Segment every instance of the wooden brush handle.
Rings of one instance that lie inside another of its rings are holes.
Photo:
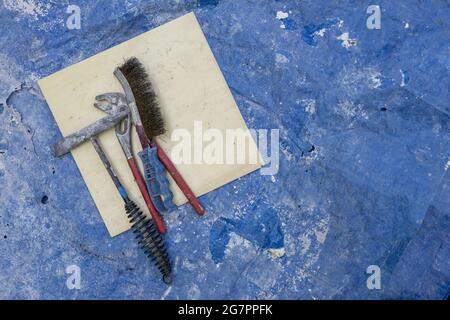
[[[129,158],[128,163],[131,170],[134,178],[137,184],[147,206],[154,222],[159,232],[162,234],[166,233],[167,229],[166,228],[163,220],[157,210],[154,206],[150,197],[148,193],[146,185],[142,176],[134,159],[135,158]]]
[[[183,178],[170,159],[166,154],[163,149],[159,146],[155,140],[152,140],[153,144],[157,147],[158,158],[175,181],[190,203],[198,215],[202,215],[206,212],[203,207],[200,203],[197,198],[192,191],[189,186]]]

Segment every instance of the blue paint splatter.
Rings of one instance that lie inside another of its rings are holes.
[[[230,233],[233,232],[243,237],[262,249],[278,249],[284,247],[284,235],[282,231],[281,226],[277,213],[273,209],[269,208],[265,210],[251,211],[242,218],[233,220],[234,219],[220,218],[213,225],[210,234],[210,252],[215,263],[222,262],[225,255],[225,249],[230,239]]]
[[[228,243],[230,239],[230,229],[227,223],[226,219],[220,218],[214,223],[212,228],[210,232],[210,241],[209,245],[213,260],[217,263],[223,261],[225,254],[225,248]]]
[[[2,154],[6,153],[6,152],[8,148],[7,144],[5,143],[0,143],[0,154]]]
[[[331,27],[332,26],[338,23],[340,21],[337,19],[333,19],[326,22],[322,23],[318,25],[314,24],[305,25],[301,33],[301,36],[304,42],[311,46],[316,46],[317,44],[317,39],[315,35],[316,32],[322,29]]]
[[[297,29],[297,24],[293,19],[287,18],[286,19],[282,19],[282,21],[286,30],[293,30]]]
[[[280,170],[274,183],[256,173],[245,177],[238,184],[240,193],[230,194],[231,186],[225,186],[201,198],[210,213],[236,209],[233,204],[246,202],[249,194],[262,194],[268,199],[240,212],[248,214],[218,219],[211,231],[211,220],[193,218],[189,206],[183,206],[171,220],[168,240],[176,278],[167,299],[188,299],[198,295],[203,299],[275,298],[279,299],[346,298],[418,298],[445,299],[448,295],[448,238],[449,178],[442,179],[449,148],[448,123],[450,88],[446,70],[449,60],[443,49],[448,42],[440,24],[450,12],[446,5],[422,5],[419,10],[400,10],[397,3],[384,2],[383,23],[390,32],[379,34],[364,27],[365,5],[324,6],[324,1],[303,3],[293,0],[285,0],[276,5],[268,1],[256,6],[248,1],[153,1],[150,9],[140,0],[131,6],[115,1],[84,6],[85,26],[76,34],[54,23],[65,9],[64,4],[50,8],[47,15],[34,20],[5,8],[0,9],[3,43],[17,42],[15,46],[2,45],[2,53],[18,65],[16,75],[6,75],[7,83],[26,80],[30,74],[47,75],[150,29],[156,24],[180,16],[198,6],[197,17],[228,83],[236,89],[235,98],[250,128],[282,128]],[[8,284],[0,293],[2,299],[60,298],[65,299],[160,299],[166,289],[157,273],[149,270],[143,254],[138,252],[131,231],[111,240],[72,158],[56,160],[46,151],[35,157],[32,150],[22,150],[30,137],[22,131],[24,124],[34,132],[33,142],[37,150],[44,150],[61,136],[51,113],[41,98],[25,90],[15,96],[14,107],[22,116],[23,124],[0,131],[0,143],[11,141],[6,152],[8,165],[0,182],[30,189],[32,193],[16,199],[13,188],[0,187],[2,224],[12,223],[23,232],[8,231],[8,245],[0,260],[1,273],[11,279],[40,270],[38,276],[28,279],[25,287]],[[259,229],[261,218],[255,214],[272,207],[287,225],[283,229],[291,254],[284,256],[274,287],[259,286],[276,264],[259,258],[249,262],[240,252],[225,253],[236,231],[254,245],[275,246],[282,234],[276,219],[273,233]],[[337,23],[330,27],[322,41],[317,34],[322,25],[303,29],[306,24],[328,22],[333,17],[344,17],[347,29],[359,42],[358,51],[340,50],[338,41],[324,41],[339,32]],[[314,240],[305,255],[301,254],[303,244],[300,237],[329,214],[327,240],[322,244]],[[76,292],[67,289],[58,270],[64,273],[64,267],[74,263],[89,271],[83,274],[84,289]],[[382,270],[382,290],[367,290],[365,270],[369,264],[379,264]],[[274,9],[291,9],[302,17],[288,16],[296,22],[274,21]],[[280,37],[280,22],[301,42],[315,51],[299,50],[298,42]],[[381,86],[375,90],[367,74],[362,75],[367,66],[380,72]],[[275,51],[289,58],[289,64],[271,69]],[[422,20],[429,23],[413,25],[405,35],[400,35],[401,22]],[[18,211],[44,223],[42,228],[36,228],[26,219],[15,219]],[[428,218],[423,217],[435,193],[443,195],[433,204],[440,212],[429,210]],[[307,279],[300,278],[297,271],[316,258],[307,272]],[[231,16],[243,29],[238,33],[225,22]],[[392,87],[384,78],[404,82],[408,89]],[[47,206],[40,203],[43,181],[49,198]],[[216,261],[226,260],[224,265],[212,269],[208,249]],[[316,113],[311,114],[303,110],[314,100]],[[2,119],[8,108],[4,101],[1,120],[9,127],[9,118]],[[161,22],[148,14],[150,10],[165,17]],[[0,85],[0,97],[10,96],[11,92]],[[349,109],[336,108],[340,101],[348,101]],[[313,47],[303,41],[301,31],[306,34]],[[318,154],[309,157],[313,143]],[[423,230],[415,232],[423,218]],[[99,26],[97,21],[115,21]],[[27,265],[19,258],[27,255]],[[44,23],[49,32],[41,32]],[[59,174],[48,173],[54,167]],[[207,281],[198,281],[200,273]],[[253,226],[257,235],[250,235]],[[409,70],[402,76],[399,70]],[[244,60],[248,69],[242,70]]]
[[[219,0],[198,0],[197,5],[198,7],[213,6],[217,6],[219,4]]]

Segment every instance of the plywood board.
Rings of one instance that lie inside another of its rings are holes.
[[[194,14],[190,13],[69,67],[40,80],[39,85],[63,135],[68,135],[106,115],[93,107],[94,97],[101,93],[117,91],[122,92],[122,88],[113,75],[113,70],[127,58],[135,55],[145,66],[155,87],[166,124],[167,132],[164,136],[158,137],[158,141],[169,155],[177,143],[170,138],[174,128],[184,128],[193,134],[195,121],[202,121],[203,130],[210,128],[216,128],[224,134],[227,129],[247,129],[246,125],[199,25]],[[88,142],[73,150],[72,154],[111,236],[127,231],[130,226],[124,213],[123,203],[92,145]],[[178,169],[198,197],[261,167],[259,159],[257,163],[229,164],[176,164]],[[113,129],[101,134],[99,138],[116,171],[133,199],[148,214],[145,204],[134,181]],[[184,204],[187,200],[171,178],[170,184],[177,205]],[[133,145],[136,154],[141,150],[135,132],[133,131]],[[256,144],[251,139],[248,153],[257,152]]]

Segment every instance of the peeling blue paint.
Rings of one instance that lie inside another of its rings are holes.
[[[229,241],[231,231],[246,239],[258,247],[264,249],[278,249],[284,247],[284,237],[279,219],[276,213],[273,209],[258,209],[254,208],[249,213],[245,214],[243,218],[235,219],[219,218],[212,226],[210,234],[210,249],[214,263],[222,262],[225,255],[225,248]]]
[[[317,32],[323,29],[329,28],[334,25],[336,25],[339,21],[339,20],[335,18],[317,25],[315,24],[309,24],[304,26],[302,32],[301,31],[301,36],[304,42],[311,46],[316,46],[318,41],[317,38],[316,32]]]
[[[296,24],[295,20],[288,18],[284,19],[282,19],[283,23],[284,26],[286,30],[296,30],[297,28],[297,22]]]
[[[228,299],[232,298],[253,299],[273,298],[288,299],[359,299],[412,298],[445,299],[449,293],[449,215],[450,85],[448,77],[449,7],[443,2],[382,2],[382,29],[369,31],[365,25],[367,4],[360,1],[327,2],[312,0],[266,1],[257,5],[248,1],[165,1],[99,2],[72,0],[82,12],[82,29],[69,31],[65,28],[66,2],[27,1],[33,10],[27,10],[11,1],[0,7],[0,169],[0,298],[31,299],[125,299]],[[169,291],[138,249],[130,232],[110,239],[71,155],[60,160],[52,157],[49,147],[62,136],[36,84],[36,80],[84,59],[184,14],[193,9],[249,128],[280,129],[280,170],[276,176],[261,176],[257,171],[200,198],[208,213],[199,218],[188,205],[165,216],[169,231],[166,236],[174,271],[174,283]],[[82,271],[82,290],[69,290],[66,286],[66,266],[78,264]],[[368,291],[366,267],[373,264],[379,265],[382,273],[382,289]],[[341,36],[347,34],[354,41],[349,48]],[[280,21],[275,16],[278,11],[290,14]]]
[[[217,6],[219,4],[219,0],[198,0],[198,5],[199,7],[212,6]]]

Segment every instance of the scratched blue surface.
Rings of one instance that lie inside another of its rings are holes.
[[[4,0],[0,9],[0,298],[51,299],[196,299],[200,298],[339,299],[415,298],[444,299],[449,295],[450,267],[450,174],[448,170],[450,151],[450,8],[447,1],[342,1],[338,4],[324,0],[286,1],[203,0],[195,1],[69,1],[81,8],[82,30],[68,30],[65,26],[67,1]],[[187,205],[166,217],[170,229],[167,240],[174,267],[174,285],[168,289],[137,248],[130,232],[110,239],[72,158],[54,159],[49,146],[62,137],[36,83],[38,79],[191,11],[194,11],[248,126],[254,128],[280,129],[280,170],[273,178],[255,172],[202,197],[208,213],[199,219]],[[370,30],[366,28],[367,8],[371,3],[381,6],[381,30]],[[74,264],[81,267],[81,290],[68,290],[66,267]],[[366,285],[368,265],[379,265],[381,272],[381,290],[369,290]]]

